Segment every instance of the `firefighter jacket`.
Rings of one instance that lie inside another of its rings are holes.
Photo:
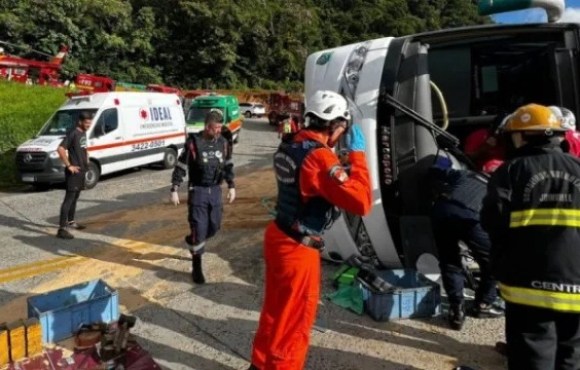
[[[429,176],[436,201],[441,200],[456,204],[466,211],[463,218],[479,221],[479,213],[481,209],[483,197],[485,196],[487,183],[487,177],[471,170],[460,170],[449,168],[448,169],[436,167],[429,168]]]
[[[235,188],[234,180],[233,165],[231,154],[231,148],[227,141],[224,137],[220,136],[212,140],[208,140],[203,137],[203,132],[191,134],[186,141],[184,149],[180,155],[176,166],[172,175],[172,185],[177,186],[181,185],[187,173],[189,177],[189,186],[202,186],[206,187],[210,186],[219,185],[225,180],[230,188]]]
[[[580,313],[580,161],[564,152],[557,145],[547,145],[543,147],[526,146],[516,151],[516,158],[503,164],[493,173],[489,183],[481,214],[482,225],[489,234],[492,241],[492,267],[499,283],[502,296],[508,302],[559,311]]]
[[[321,143],[318,133],[308,130],[302,130],[295,134],[285,136],[274,156],[274,165],[278,189],[278,197],[276,207],[276,223],[281,230],[291,237],[309,235],[320,236],[326,228],[330,226],[337,215],[336,206],[353,213],[363,215],[369,212],[371,204],[371,187],[364,152],[354,152],[349,155],[354,166],[349,177],[336,156],[331,149]]]

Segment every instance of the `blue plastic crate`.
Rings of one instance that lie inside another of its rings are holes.
[[[393,270],[385,270],[373,271],[379,276],[397,289],[391,292],[383,293],[378,293],[370,290],[362,285],[365,311],[376,321],[387,321],[397,319],[409,318],[430,317],[440,313],[441,299],[440,286],[415,270],[409,269],[395,269]]]
[[[28,298],[28,317],[38,317],[42,326],[43,343],[53,343],[72,336],[81,324],[87,324],[99,322],[109,323],[118,319],[119,315],[119,301],[117,291],[109,287],[106,283],[99,279],[34,296]]]

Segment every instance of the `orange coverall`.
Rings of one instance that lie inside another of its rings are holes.
[[[264,239],[264,254],[266,266],[265,295],[257,332],[253,343],[252,364],[261,370],[296,370],[303,369],[309,344],[311,330],[315,320],[320,292],[320,252],[316,249],[300,244],[280,230],[275,223],[271,222],[266,229]],[[350,176],[343,171],[331,171],[335,166],[340,165],[339,160],[332,150],[326,146],[311,151],[305,159],[300,170],[300,192],[305,201],[312,197],[321,196],[334,205],[347,211],[359,215],[365,215],[370,211],[372,199],[370,181],[364,152],[350,152],[349,157],[352,166]],[[294,141],[313,140],[326,144],[326,136],[310,130],[302,130],[296,134]]]

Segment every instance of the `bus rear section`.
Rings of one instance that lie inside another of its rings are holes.
[[[496,125],[504,115],[527,103],[564,106],[579,115],[578,68],[579,26],[575,24],[549,24],[471,27],[393,38],[378,39],[315,53],[308,58],[306,69],[306,97],[319,89],[328,89],[342,93],[351,101],[353,116],[367,137],[367,157],[373,185],[374,205],[371,215],[362,218],[344,213],[341,219],[327,233],[327,249],[325,257],[334,260],[342,260],[354,253],[366,255],[389,267],[414,267],[425,260],[436,261],[436,254],[429,217],[430,205],[429,191],[423,180],[437,153],[443,151],[451,154],[457,167],[468,167],[472,165],[463,152],[466,137],[474,131]]]

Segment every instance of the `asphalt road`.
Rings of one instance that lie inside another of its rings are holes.
[[[140,344],[150,352],[162,367],[168,369],[231,370],[246,369],[262,300],[264,267],[262,255],[263,229],[271,217],[266,200],[275,197],[276,187],[271,168],[271,157],[278,144],[277,135],[265,120],[246,120],[240,140],[234,150],[237,178],[238,199],[232,204],[224,206],[224,221],[221,232],[209,241],[204,261],[207,284],[197,286],[191,283],[189,254],[183,247],[183,236],[187,233],[186,206],[169,204],[169,183],[171,171],[146,168],[104,178],[94,189],[82,193],[78,204],[77,221],[87,223],[88,229],[77,233],[74,240],[56,239],[58,211],[65,192],[60,188],[38,193],[28,189],[0,195],[0,324],[27,317],[27,297],[94,279],[102,279],[117,290],[122,311],[137,316],[138,322],[132,331]],[[496,370],[505,369],[505,360],[493,350],[493,343],[503,339],[503,320],[476,320],[469,318],[462,332],[449,330],[443,316],[422,320],[401,320],[385,323],[374,322],[367,316],[358,316],[321,298],[317,325],[323,330],[314,330],[306,368],[317,370],[403,370],[446,370],[465,363],[477,369]],[[323,263],[323,295],[332,291],[331,278],[337,266]],[[183,203],[187,194],[180,192]]]
[[[46,274],[37,273],[42,266],[43,261],[79,253],[86,248],[82,243],[65,242],[54,237],[57,230],[59,209],[64,196],[64,188],[57,186],[45,192],[36,192],[31,187],[23,185],[22,189],[9,193],[0,193],[0,248],[1,252],[0,265],[0,304],[11,298],[9,293],[4,295],[2,291],[26,291],[28,284],[38,284]],[[94,189],[82,192],[77,207],[77,220],[82,220],[107,213],[168,201],[171,170],[162,170],[151,167],[139,168],[103,177]],[[277,135],[266,119],[246,119],[239,141],[234,148],[234,162],[238,177],[255,168],[269,163],[271,156],[277,145]],[[95,243],[111,240],[107,235],[85,233],[90,240]],[[30,271],[18,270],[17,276],[2,270],[25,264],[31,265]],[[57,264],[54,271],[62,267]]]

